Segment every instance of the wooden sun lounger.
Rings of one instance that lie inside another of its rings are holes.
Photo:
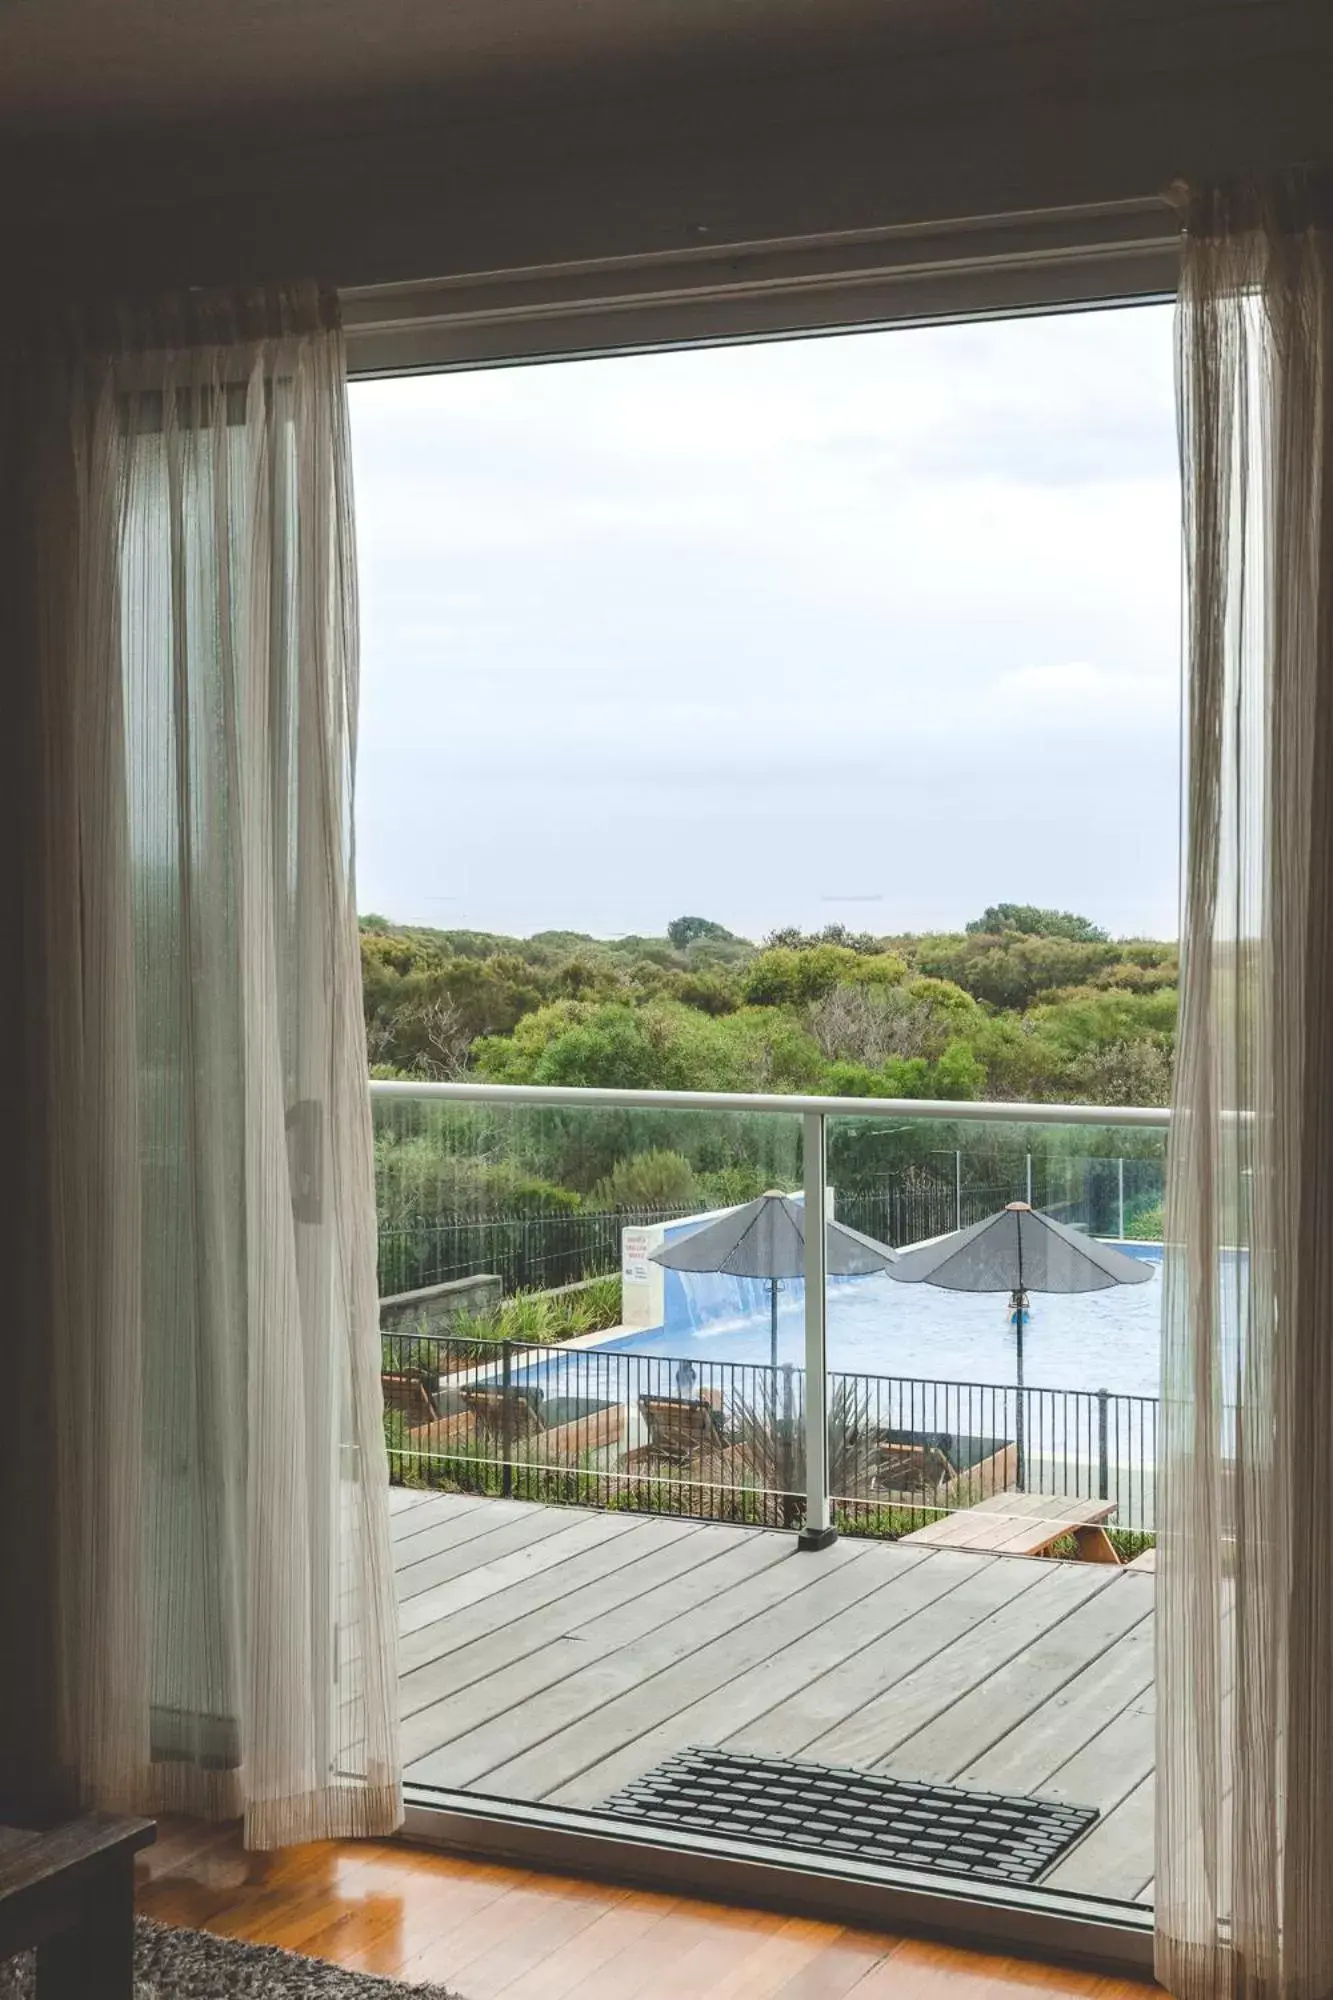
[[[963,1508],[1011,1488],[1016,1471],[1016,1449],[1012,1442],[944,1433],[889,1431],[877,1439],[872,1477],[873,1491],[916,1504],[925,1503]]]
[[[481,1430],[498,1438],[506,1436],[514,1441],[545,1432],[547,1428],[540,1417],[538,1406],[532,1397],[520,1389],[478,1385],[464,1388],[460,1395],[466,1412],[472,1416]]]
[[[409,1429],[412,1451],[427,1455],[446,1455],[452,1450],[499,1454],[506,1451],[511,1462],[525,1464],[576,1464],[587,1455],[615,1447],[623,1437],[625,1413],[620,1403],[585,1403],[577,1399],[557,1399],[549,1407],[555,1421],[549,1421],[540,1403],[522,1389],[477,1385],[460,1390],[461,1409]],[[573,1413],[563,1415],[572,1400]]]
[[[943,1450],[931,1443],[881,1442],[877,1447],[876,1484],[881,1488],[903,1493],[939,1490],[955,1478],[955,1470]]]
[[[1119,1565],[1120,1559],[1104,1527],[1116,1509],[1112,1501],[1079,1499],[1067,1496],[1004,1493],[957,1511],[901,1538],[906,1543],[1000,1555],[1043,1556],[1059,1539],[1073,1537],[1080,1560]]]
[[[386,1371],[381,1375],[385,1409],[401,1413],[409,1428],[433,1422],[439,1415],[424,1372],[414,1367],[397,1371]]]
[[[644,1396],[639,1397],[639,1406],[648,1435],[645,1443],[624,1454],[618,1470],[633,1470],[656,1464],[684,1466],[700,1455],[715,1450],[721,1443],[714,1399],[706,1396],[689,1398]]]

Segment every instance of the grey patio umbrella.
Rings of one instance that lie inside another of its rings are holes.
[[[653,1262],[682,1272],[719,1273],[770,1280],[772,1366],[777,1367],[777,1293],[780,1280],[804,1277],[804,1204],[778,1191],[771,1191],[650,1254]],[[826,1270],[830,1276],[864,1276],[888,1269],[897,1263],[896,1253],[874,1239],[831,1219],[826,1226]]]
[[[1154,1268],[1047,1216],[1018,1200],[996,1214],[938,1240],[901,1253],[887,1269],[898,1282],[925,1283],[960,1292],[1009,1292],[1017,1345],[1017,1484],[1021,1492],[1025,1475],[1023,1333],[1029,1292],[1072,1294],[1106,1289],[1114,1285],[1144,1283],[1152,1277]]]

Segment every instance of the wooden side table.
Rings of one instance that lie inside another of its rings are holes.
[[[36,2000],[133,2000],[134,1855],[157,1837],[152,1821],[94,1813],[38,1831],[14,1829],[0,1847],[0,1962],[28,1949],[36,1948]]]

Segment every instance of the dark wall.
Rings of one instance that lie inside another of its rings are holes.
[[[61,465],[51,466],[39,448],[40,417],[31,372],[7,355],[0,370],[0,657],[0,917],[0,1046],[5,1052],[0,1074],[0,1440],[0,1820],[42,1817],[67,1803],[59,1773],[55,1611],[50,1582],[58,1557],[56,1467],[60,1431],[71,1413],[58,1404],[54,1376],[58,1249],[51,1195],[53,1172],[49,1078],[53,1060],[63,1060],[47,976],[51,936],[69,928],[54,858],[59,836],[48,811],[50,769],[47,688],[38,666],[55,634],[31,585],[44,571],[43,542],[69,546]]]
[[[873,34],[856,60],[842,47],[798,72],[738,68],[663,84],[566,81],[555,98],[535,80],[522,96],[452,98],[445,88],[396,103],[350,104],[336,116],[77,138],[63,135],[1,149],[0,255],[53,283],[90,278],[114,286],[217,282],[303,273],[350,285],[1044,207],[1151,197],[1179,176],[1212,177],[1325,158],[1333,151],[1333,7],[1324,0],[1019,0],[987,10],[968,0],[939,0],[933,32]]]

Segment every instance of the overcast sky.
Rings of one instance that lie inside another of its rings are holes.
[[[441,927],[659,933],[675,914],[703,914],[753,938],[782,923],[891,931],[957,927],[998,899],[1080,909],[1118,935],[1175,936],[1179,717],[1179,525],[1169,308],[1148,309],[519,368],[352,387],[363,641],[358,821],[359,907]]]

